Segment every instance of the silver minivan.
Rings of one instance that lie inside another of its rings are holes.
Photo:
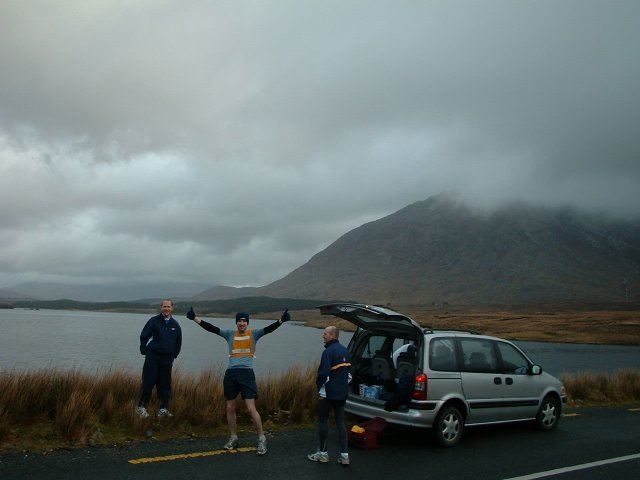
[[[353,323],[357,328],[348,346],[351,356],[353,381],[346,405],[346,411],[357,416],[367,418],[381,417],[391,424],[432,429],[438,445],[449,447],[456,445],[460,440],[465,427],[519,421],[532,421],[540,430],[553,430],[558,424],[566,398],[564,386],[557,378],[545,372],[514,344],[506,340],[467,331],[447,331],[424,328],[408,317],[388,308],[354,303],[337,303],[318,306],[321,314],[335,316]]]

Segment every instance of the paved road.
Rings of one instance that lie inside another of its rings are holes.
[[[591,408],[569,410],[554,433],[538,432],[525,425],[517,425],[468,429],[460,445],[451,449],[442,449],[433,445],[423,432],[388,429],[381,435],[379,448],[375,450],[351,450],[351,467],[341,467],[333,461],[329,464],[317,464],[306,460],[306,455],[316,446],[316,431],[306,429],[269,436],[269,453],[261,458],[255,454],[252,435],[243,440],[247,451],[230,454],[221,450],[225,438],[136,443],[122,446],[60,451],[46,455],[37,454],[0,456],[0,476],[2,480],[25,479],[133,479],[210,480],[258,478],[265,479],[302,478],[306,480],[323,479],[339,480],[343,478],[376,479],[414,478],[491,480],[548,478],[567,480],[585,480],[605,478],[609,480],[638,478],[640,471],[640,408]],[[333,429],[330,438],[330,453],[334,453],[336,441]]]

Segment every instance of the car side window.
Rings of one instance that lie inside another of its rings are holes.
[[[430,369],[436,371],[456,371],[458,370],[455,359],[455,342],[453,338],[437,338],[430,341],[429,362]]]
[[[528,361],[524,355],[512,345],[502,342],[497,342],[498,347],[502,360],[503,368],[505,373],[522,374],[528,374],[530,366]]]
[[[487,339],[461,338],[460,345],[464,361],[464,371],[468,372],[483,373],[496,373],[498,364],[492,341]]]

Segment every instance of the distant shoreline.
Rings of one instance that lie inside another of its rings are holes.
[[[513,340],[604,345],[640,345],[640,302],[628,302],[603,304],[593,303],[567,302],[558,304],[465,306],[461,305],[423,305],[389,306],[395,310],[412,318],[424,328],[472,330]],[[329,319],[320,315],[315,307],[323,302],[314,300],[298,300],[301,306],[293,304],[294,300],[254,297],[244,299],[204,302],[176,301],[174,316],[178,317],[184,316],[189,306],[193,305],[201,315],[212,317],[227,317],[240,310],[249,310],[257,318],[276,319],[285,308],[289,308],[294,320],[302,322],[311,327],[324,328]],[[154,305],[132,302],[114,302],[100,303],[59,300],[50,302],[15,302],[15,308],[69,310],[122,313],[153,314],[159,310]],[[344,321],[337,321],[332,316],[332,320],[341,330],[354,331],[353,325]],[[254,308],[244,308],[248,304]]]
[[[535,305],[470,307],[464,306],[417,306],[391,307],[399,312],[410,317],[425,328],[442,329],[471,330],[512,340],[602,345],[621,345],[636,346],[640,345],[640,304],[635,303],[627,304],[593,305]],[[328,321],[315,312],[303,312],[294,318],[298,320],[305,320],[308,326],[324,328]],[[343,321],[335,322],[340,329],[352,330],[351,324]]]

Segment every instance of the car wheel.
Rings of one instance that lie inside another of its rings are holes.
[[[436,442],[443,447],[453,447],[460,441],[464,427],[464,419],[459,409],[450,405],[449,407],[444,407],[439,413],[433,426]]]
[[[544,431],[549,431],[555,429],[560,419],[560,405],[558,400],[552,396],[546,396],[543,400],[535,420],[537,428]]]

